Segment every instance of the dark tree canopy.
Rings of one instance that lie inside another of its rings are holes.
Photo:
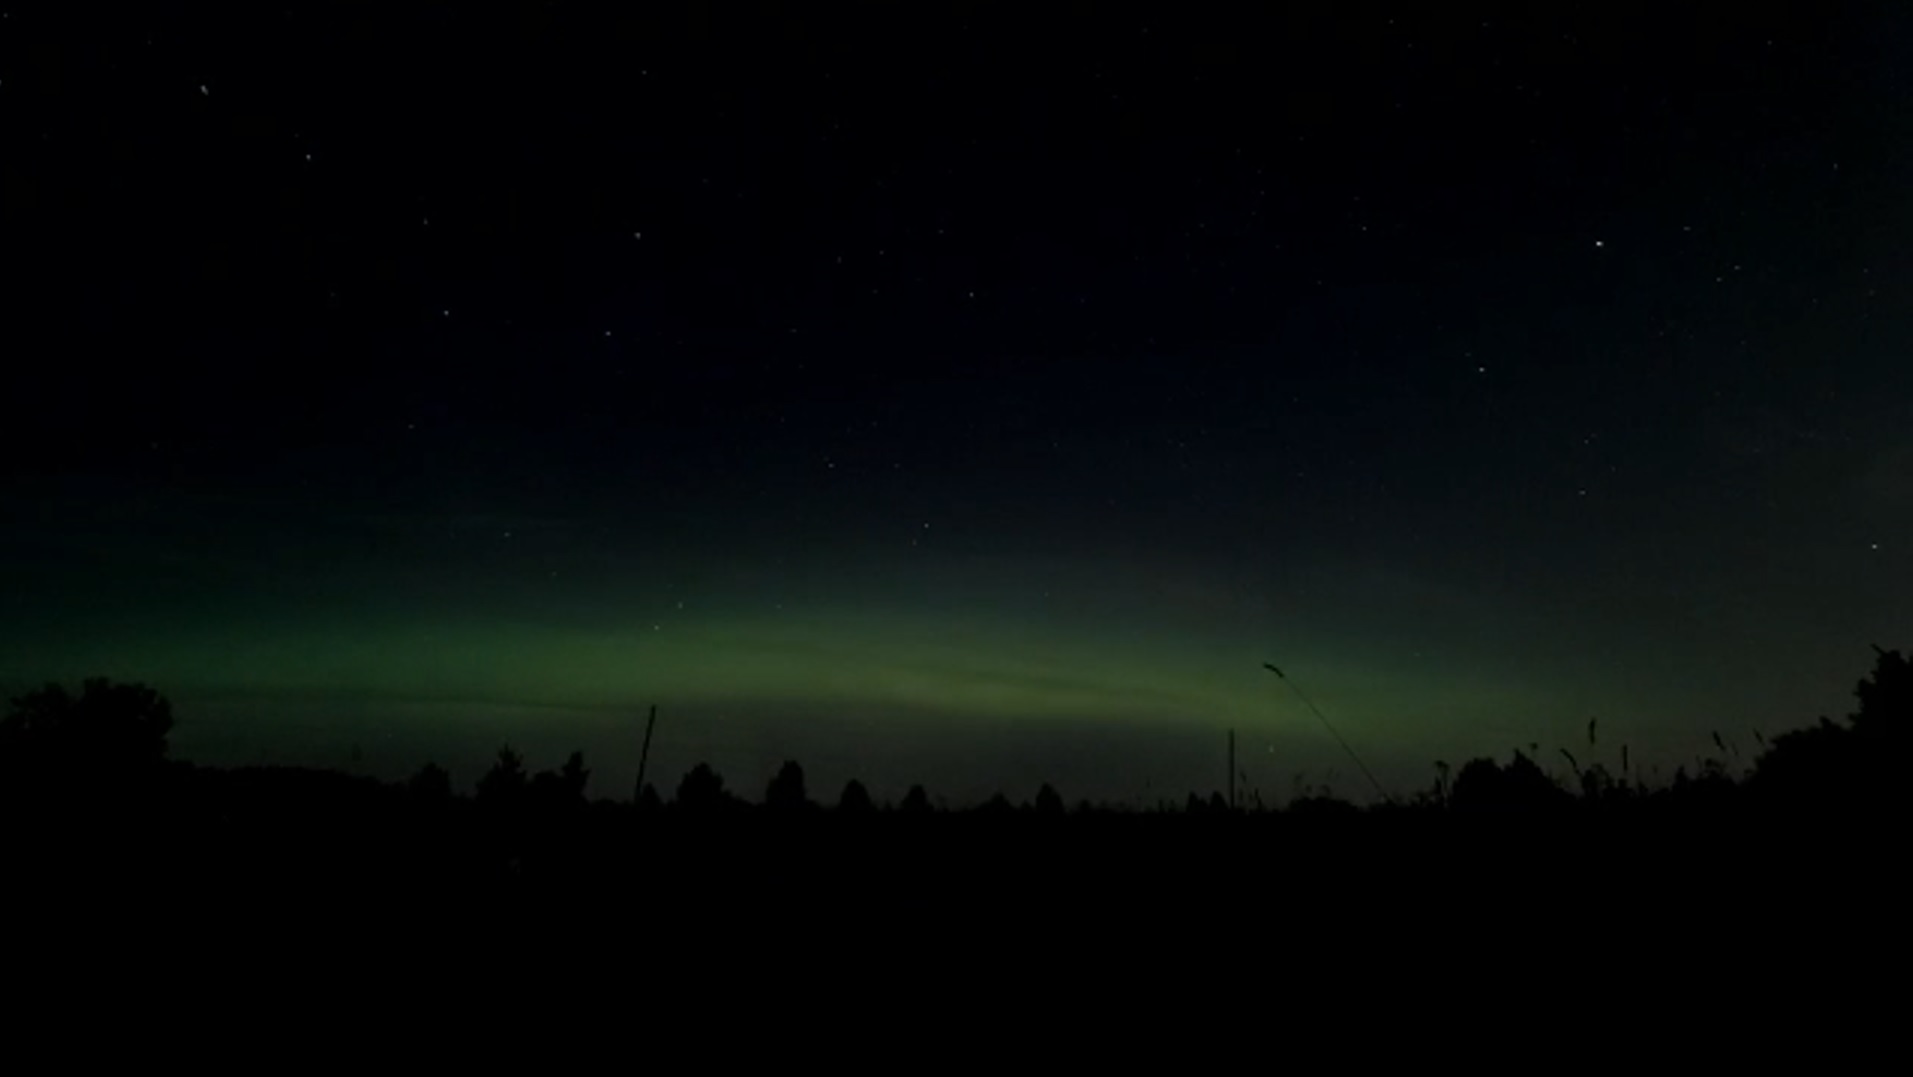
[[[477,787],[478,800],[482,803],[504,806],[517,803],[527,790],[529,783],[522,757],[507,744],[501,748],[493,765],[479,781]]]
[[[1065,805],[1061,796],[1053,786],[1045,782],[1039,789],[1034,802],[1035,809],[1039,814],[1047,816],[1059,816],[1065,813]]]
[[[764,803],[765,807],[774,811],[801,811],[810,805],[803,768],[796,761],[786,760],[766,788]]]
[[[1456,810],[1469,811],[1524,812],[1556,807],[1570,800],[1571,796],[1548,776],[1529,756],[1517,750],[1509,764],[1504,767],[1490,758],[1477,758],[1464,765],[1454,781],[1450,802]]]
[[[136,683],[117,683],[105,678],[86,679],[78,696],[57,683],[12,699],[6,719],[0,722],[0,754],[42,775],[83,771],[121,775],[127,770],[157,765],[167,757],[169,735],[174,725],[170,702],[152,688]]]
[[[1898,650],[1887,651],[1875,646],[1875,669],[1855,687],[1855,695],[1861,705],[1851,718],[1854,731],[1866,736],[1905,739],[1913,726],[1913,664]]]
[[[1905,765],[1905,746],[1913,727],[1913,665],[1900,651],[1875,647],[1875,668],[1853,689],[1860,706],[1844,724],[1823,716],[1817,724],[1775,736],[1757,761],[1750,787],[1763,795],[1781,797],[1800,807],[1853,807],[1886,800],[1900,785],[1896,770]]]
[[[902,811],[909,814],[928,814],[932,808],[927,792],[921,784],[914,784],[908,790],[900,806]]]
[[[875,806],[870,794],[862,782],[852,778],[846,784],[838,800],[837,810],[847,814],[867,814],[873,811]]]
[[[565,790],[570,797],[580,800],[584,798],[590,775],[590,771],[585,765],[582,751],[572,751],[559,773]]]
[[[725,788],[723,779],[709,764],[700,762],[683,777],[677,789],[675,803],[681,809],[693,812],[704,812],[718,810],[726,806],[730,796]]]
[[[662,808],[662,799],[655,785],[650,782],[645,782],[636,799],[636,805],[642,811],[649,813]]]
[[[449,800],[452,795],[452,781],[448,771],[433,763],[427,763],[407,781],[407,789],[411,794],[420,799],[436,802]]]
[[[586,803],[585,792],[591,771],[585,766],[582,751],[574,751],[560,770],[539,772],[531,780],[532,800],[543,810],[559,810],[580,807]]]

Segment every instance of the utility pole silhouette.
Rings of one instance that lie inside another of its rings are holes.
[[[645,783],[645,776],[648,763],[648,757],[657,714],[657,708],[654,703],[649,709],[649,713],[642,745],[637,777],[637,784],[634,796],[639,800],[642,800]]]
[[[1235,732],[1232,728],[1228,733],[1228,802],[1230,810],[1234,811],[1237,805],[1236,790],[1236,739]]]
[[[1375,777],[1348,743],[1333,727],[1319,709],[1283,671],[1272,663],[1265,662],[1264,667],[1286,683],[1317,718],[1370,782],[1385,802],[1394,803],[1393,798]]]

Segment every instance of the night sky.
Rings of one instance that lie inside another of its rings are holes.
[[[1275,802],[1308,785],[1365,798],[1361,774],[1263,661],[1277,661],[1393,790],[1429,785],[1434,764],[1538,744],[1671,769],[1702,754],[1847,710],[1873,644],[1913,645],[1913,21],[1902,5],[1349,5],[1225,17],[1188,4],[1031,15],[1033,8],[468,4],[11,6],[0,31],[0,688],[96,674],[149,681],[176,701],[175,753],[201,762],[330,765],[397,777],[435,758],[465,787],[506,739],[543,767],[582,747],[599,796],[629,796],[645,706],[661,707],[652,767],[665,792],[700,758],[753,798],[784,757],[802,760],[821,795],[855,774],[886,798],[919,781],[956,804],[1053,780],[1065,795],[1139,804],[1223,785],[1225,731],[1237,729],[1249,783]]]

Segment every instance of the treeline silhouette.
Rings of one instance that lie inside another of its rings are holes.
[[[1046,783],[1017,801],[1003,794],[962,809],[940,808],[923,785],[882,803],[858,780],[819,796],[796,761],[785,762],[757,797],[742,795],[708,764],[694,765],[666,795],[650,784],[621,799],[589,797],[590,770],[581,752],[540,771],[507,745],[466,793],[433,763],[397,784],[335,771],[284,767],[210,768],[168,758],[173,709],[154,688],[92,678],[75,692],[54,684],[14,699],[0,727],[0,803],[17,877],[91,900],[135,891],[256,916],[388,900],[420,903],[533,899],[639,907],[665,925],[889,920],[921,927],[950,919],[1073,929],[1122,915],[1197,922],[1231,909],[1368,918],[1398,931],[1552,915],[1569,904],[1613,920],[1630,916],[1751,917],[1804,886],[1854,886],[1897,860],[1913,702],[1913,666],[1900,652],[1877,649],[1873,669],[1856,687],[1856,710],[1771,739],[1748,766],[1712,758],[1656,783],[1625,759],[1615,772],[1563,750],[1567,775],[1549,774],[1530,750],[1438,768],[1429,787],[1378,804],[1356,805],[1316,790],[1281,807],[1232,805],[1217,791],[1143,809],[1075,803]],[[1607,755],[1591,722],[1585,740]]]

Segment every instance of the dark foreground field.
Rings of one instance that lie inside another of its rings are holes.
[[[1509,764],[1475,759],[1433,789],[1378,807],[1307,798],[1274,810],[1230,810],[1220,795],[1147,811],[1070,808],[1047,786],[1029,803],[934,811],[920,790],[895,807],[874,805],[853,782],[828,808],[815,802],[789,763],[756,803],[734,797],[708,767],[694,768],[668,802],[648,788],[636,801],[589,800],[583,759],[532,775],[508,749],[466,797],[434,766],[400,785],[330,771],[202,768],[165,757],[171,708],[151,689],[102,682],[20,698],[0,730],[0,827],[4,827],[3,956],[18,1000],[13,1026],[33,1028],[49,1001],[58,1026],[114,1027],[132,1000],[164,999],[230,1031],[239,1012],[322,1013],[347,1004],[378,1014],[620,1011],[623,1021],[672,1009],[718,1025],[738,1013],[824,1013],[840,1024],[900,1011],[950,1026],[951,1014],[1048,1015],[1115,999],[1146,1014],[1247,1007],[1265,1021],[1296,1007],[1513,1026],[1517,1011],[1575,1020],[1592,1036],[1650,1017],[1747,1045],[1814,1005],[1876,1032],[1889,1028],[1908,949],[1905,732],[1913,723],[1913,664],[1883,650],[1853,718],[1778,736],[1748,774],[1709,764],[1657,788],[1589,766],[1570,787],[1517,753]],[[59,1000],[104,1000],[114,994],[113,1022]]]

